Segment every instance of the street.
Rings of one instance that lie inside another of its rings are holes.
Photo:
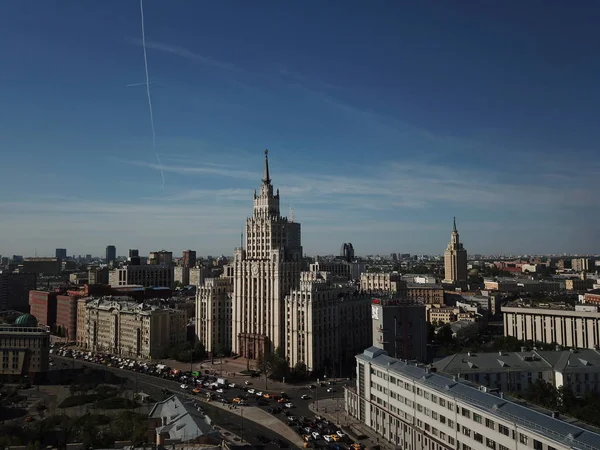
[[[61,370],[64,363],[68,368],[77,368],[87,367],[111,372],[127,380],[126,387],[132,390],[142,391],[157,399],[162,399],[171,394],[163,395],[163,389],[183,397],[200,401],[203,396],[193,395],[190,391],[184,392],[180,387],[180,383],[174,381],[117,368],[75,359],[52,355],[51,358],[55,361],[55,365],[50,368],[54,370]],[[243,417],[243,407],[239,407],[230,411],[203,402],[202,407],[213,421],[217,425],[242,438],[252,444],[261,444],[257,438],[258,435],[264,436],[271,441],[282,438],[289,446],[293,444],[274,431]],[[223,396],[230,401],[237,395],[244,393],[240,388],[226,390]],[[303,401],[302,409],[293,413],[311,415],[307,402]],[[277,448],[273,442],[266,444],[265,448]],[[282,414],[280,418],[285,419]]]

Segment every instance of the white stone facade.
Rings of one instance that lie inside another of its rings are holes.
[[[285,347],[285,336],[284,297],[294,288],[298,286],[300,274],[303,268],[300,225],[280,216],[280,203],[279,190],[274,194],[269,173],[267,152],[265,152],[265,168],[260,193],[254,193],[254,215],[246,220],[244,248],[235,248],[233,265],[234,277],[234,295],[232,317],[232,352],[251,359],[256,359],[266,352]]]
[[[232,314],[233,292],[233,279],[226,277],[219,278],[209,278],[205,279],[204,284],[197,289],[196,306],[196,334],[198,338],[204,345],[206,350],[217,354],[230,352],[232,348]]]

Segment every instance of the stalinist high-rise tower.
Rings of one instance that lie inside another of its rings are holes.
[[[467,279],[467,253],[459,239],[459,234],[457,230],[455,217],[454,219],[453,228],[451,235],[451,239],[444,254],[445,270],[445,278],[443,283],[454,284],[458,287],[466,287]]]
[[[281,216],[279,190],[274,194],[269,171],[268,158],[268,151],[265,149],[264,174],[259,194],[255,190],[253,216],[246,220],[244,247],[234,249],[234,280],[232,314],[232,352],[250,359],[254,359],[279,347],[284,351],[286,322],[284,303],[285,296],[293,289],[299,286],[301,272],[303,267],[300,224]]]

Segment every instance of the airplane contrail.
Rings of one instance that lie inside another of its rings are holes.
[[[146,82],[143,82],[139,83],[128,84],[124,87],[128,87],[143,86],[141,85],[145,86],[146,84]],[[151,84],[153,84],[153,82],[148,83]]]
[[[152,102],[151,100],[149,75],[147,59],[146,45],[145,36],[144,19],[143,0],[140,0],[141,26],[142,39],[142,43],[144,59],[145,75],[146,79],[145,83],[148,101],[150,118],[152,134],[152,144],[155,155],[157,160],[159,164],[161,177],[162,181],[162,189],[164,192],[165,183],[165,179],[161,161],[158,153],[156,149],[156,137],[153,114]]]

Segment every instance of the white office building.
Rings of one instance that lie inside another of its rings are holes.
[[[389,357],[384,350],[372,347],[357,356],[357,386],[345,389],[345,406],[347,413],[368,426],[387,440],[406,450],[440,450],[444,449],[473,450],[485,449],[500,450],[519,450],[600,449],[600,434],[595,433],[513,402],[499,393],[495,394],[484,387],[478,388],[464,381],[432,372],[426,368]]]

